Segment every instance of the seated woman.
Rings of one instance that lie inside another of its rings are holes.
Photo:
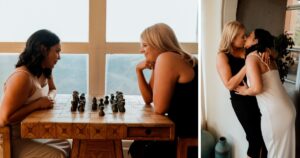
[[[48,109],[53,107],[56,90],[53,80],[52,73],[54,66],[60,58],[60,53],[61,49],[59,37],[53,33],[47,30],[39,30],[30,36],[26,43],[26,46],[24,50],[20,55],[14,72],[9,76],[4,85],[4,92],[3,97],[0,103],[0,127],[7,125],[11,126],[12,136],[11,134],[12,150],[12,157],[17,158],[39,157],[56,158],[63,158],[68,157],[70,149],[70,143],[66,140],[31,139],[22,139],[20,136],[20,122],[31,113],[37,110]]]
[[[149,27],[144,30],[141,35],[141,51],[145,56],[145,60],[141,61],[136,67],[136,72],[141,93],[146,104],[154,103],[154,110],[157,114],[166,115],[175,123],[175,137],[198,137],[198,60],[190,54],[184,51],[180,46],[173,30],[168,25],[161,23]],[[176,142],[160,141],[135,141],[131,146],[129,151],[133,158],[142,157],[157,157],[176,157]],[[152,71],[151,77],[148,84],[142,71],[146,69],[151,69]],[[193,154],[197,155],[197,151]]]

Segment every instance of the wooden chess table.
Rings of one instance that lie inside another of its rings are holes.
[[[86,158],[90,157],[105,158],[123,158],[121,139],[132,140],[174,140],[174,124],[170,119],[165,116],[155,114],[151,105],[145,105],[141,96],[125,95],[126,105],[125,103],[126,112],[122,113],[121,112],[113,113],[110,104],[104,107],[105,116],[99,117],[99,106],[97,111],[92,111],[92,97],[88,96],[84,112],[70,112],[72,95],[56,95],[56,102],[53,109],[34,112],[25,118],[21,123],[21,134],[22,138],[35,138],[58,139],[73,139],[71,158]]]

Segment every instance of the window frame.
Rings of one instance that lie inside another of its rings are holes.
[[[87,90],[90,95],[96,96],[105,94],[105,85],[106,55],[107,53],[114,54],[136,54],[131,52],[138,52],[140,48],[140,43],[136,42],[107,42],[106,39],[106,0],[89,0],[89,19],[88,42],[61,42],[62,50],[64,54],[88,54],[88,68],[87,72],[88,76]],[[25,46],[25,42],[0,42],[0,53],[11,53],[22,52]],[[192,43],[180,43],[183,47],[183,48],[189,52],[197,52],[198,55],[198,42],[194,42]]]

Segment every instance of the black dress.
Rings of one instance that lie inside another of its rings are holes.
[[[252,158],[259,158],[260,153],[262,152],[262,157],[267,157],[267,150],[264,143],[262,136],[261,129],[261,115],[256,98],[257,97],[251,96],[244,96],[236,94],[235,91],[230,91],[231,99],[232,106],[235,112],[237,117],[243,128],[246,134],[246,138],[249,144],[248,150],[247,151],[247,155],[251,157]],[[242,68],[245,64],[245,59],[235,57],[229,53],[225,54],[227,55],[229,63],[231,70],[232,76],[236,75]],[[246,75],[245,75],[244,79],[245,83],[247,82]]]
[[[175,126],[175,138],[180,137],[182,138],[187,137],[198,138],[198,64],[194,68],[194,79],[187,83],[177,83],[173,92],[174,92],[171,99],[170,106],[167,112],[168,117],[174,122]],[[133,158],[167,158],[176,158],[176,141],[134,141],[130,148],[129,152]],[[198,148],[192,148],[189,153],[190,157],[197,157]]]

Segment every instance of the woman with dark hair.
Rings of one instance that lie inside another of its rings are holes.
[[[246,40],[245,46],[250,53],[246,59],[246,73],[248,80],[249,87],[245,84],[236,88],[237,94],[244,95],[256,96],[260,110],[262,114],[261,122],[261,126],[263,138],[268,151],[268,157],[273,158],[295,158],[295,119],[296,115],[295,108],[292,101],[282,85],[275,61],[271,57],[270,63],[267,63],[262,60],[262,54],[268,51],[273,51],[274,45],[274,38],[268,31],[261,29],[255,29]]]
[[[12,145],[12,157],[20,158],[31,157],[63,158],[68,157],[70,149],[70,143],[66,140],[28,139],[22,139],[20,136],[20,122],[27,116],[34,111],[39,110],[52,108],[54,104],[54,99],[56,92],[56,88],[53,81],[52,70],[57,62],[60,58],[60,50],[61,52],[60,40],[57,35],[47,30],[39,30],[30,36],[26,43],[26,46],[24,50],[20,55],[14,72],[9,76],[4,85],[4,92],[3,97],[0,103],[0,126],[10,125],[12,133],[11,137]]]

